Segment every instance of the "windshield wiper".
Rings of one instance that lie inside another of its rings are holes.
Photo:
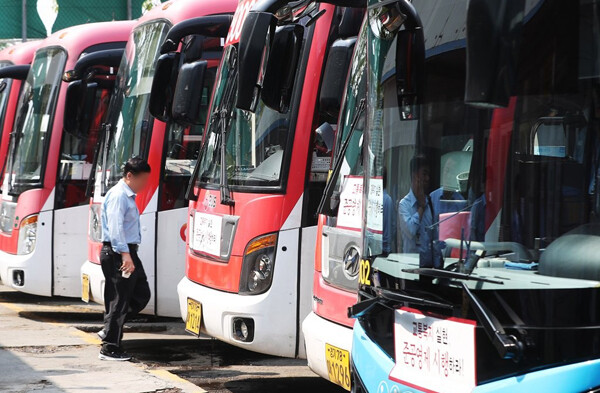
[[[465,282],[461,282],[461,285],[470,302],[472,307],[482,326],[498,353],[502,359],[511,359],[518,360],[522,357],[525,345],[515,336],[506,334],[501,324],[497,319],[468,287]]]
[[[96,173],[98,164],[98,160],[100,153],[101,148],[105,142],[105,138],[106,132],[101,132],[100,139],[96,145],[94,152],[93,160],[91,169],[89,177],[86,186],[85,196],[89,198],[93,196],[93,191],[95,186],[96,178]],[[106,123],[102,124],[102,129],[105,130]]]
[[[335,163],[321,199],[317,211],[317,215],[323,213],[326,202],[331,199],[335,185],[337,182],[336,180],[340,173],[344,157],[347,150],[360,117],[366,106],[366,99],[362,98],[359,103],[357,110],[354,115],[349,132],[341,147],[339,152],[336,155]]]
[[[361,317],[370,311],[377,303],[389,309],[396,309],[392,306],[400,303],[404,303],[431,307],[435,308],[448,309],[452,310],[454,307],[452,304],[430,300],[425,298],[412,296],[403,292],[396,292],[380,288],[375,288],[375,297],[363,291],[359,291],[359,293],[365,300],[359,302],[348,308],[348,318],[354,318]]]
[[[104,127],[104,131],[105,135],[108,134],[108,138],[104,138],[103,154],[102,167],[101,186],[100,188],[101,196],[103,196],[107,193],[106,186],[106,181],[107,163],[110,145],[112,142],[113,133],[112,132],[112,126],[110,123],[106,123]]]
[[[505,283],[503,281],[491,279],[475,276],[469,274],[445,270],[441,269],[427,268],[414,268],[412,269],[402,269],[402,272],[422,275],[437,278],[457,280],[466,280],[471,281],[486,282],[490,283],[503,285]]]
[[[228,117],[228,113],[226,109],[222,109],[220,112],[220,131],[221,135],[220,140],[220,164],[221,168],[220,185],[220,194],[221,204],[229,206],[234,206],[235,202],[231,195],[230,190],[228,184],[226,162],[226,125]]]
[[[403,272],[423,275],[438,278],[444,278],[458,280],[486,334],[502,359],[513,359],[517,360],[521,358],[525,347],[523,343],[513,335],[508,335],[494,314],[488,310],[484,303],[469,289],[465,281],[470,281],[486,282],[498,284],[503,284],[503,281],[494,280],[478,277],[463,273],[429,268],[420,268],[416,269],[402,269]]]

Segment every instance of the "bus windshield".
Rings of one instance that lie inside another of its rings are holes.
[[[208,133],[199,158],[198,185],[220,185],[221,169],[221,122],[218,117],[225,113],[229,116],[226,120],[225,146],[227,183],[233,188],[241,190],[255,187],[278,188],[282,185],[285,152],[290,138],[290,112],[282,114],[268,107],[260,100],[254,113],[234,108],[237,79],[237,63],[238,49],[237,44],[226,47],[219,69],[211,107],[212,113],[208,126]],[[234,94],[225,94],[232,90]]]
[[[355,47],[339,119],[334,150],[336,157],[334,166],[339,166],[337,177],[329,179],[335,186],[329,201],[325,201],[324,213],[330,218],[330,225],[360,231],[362,213],[360,209],[362,196],[363,159],[361,153],[366,114],[364,110],[357,114],[360,106],[360,101],[365,98],[367,85],[366,74],[366,28],[363,27]],[[353,130],[352,125],[357,115],[360,116]],[[347,148],[343,155],[341,150],[347,141]]]
[[[8,101],[12,84],[12,78],[4,78],[0,80],[0,137],[2,136],[2,132],[4,125]],[[6,61],[2,61],[4,62],[0,62],[0,68],[6,67],[11,65],[13,63]],[[2,179],[0,179],[0,184],[2,183]]]
[[[125,162],[133,156],[141,156],[146,157],[150,142],[151,126],[151,117],[148,109],[148,105],[156,61],[158,59],[160,47],[167,35],[170,26],[165,22],[153,22],[141,26],[135,29],[127,45],[117,76],[115,87],[109,106],[107,118],[110,130],[104,137],[103,145],[100,149],[97,172],[103,173],[95,175],[97,184],[104,177],[107,190],[115,184],[122,176],[122,169]]]
[[[48,147],[62,75],[67,58],[67,54],[62,48],[50,47],[37,52],[26,80],[24,82],[17,109],[17,113],[8,154],[6,170],[8,193],[12,195],[18,195],[28,189],[39,187],[43,184],[43,175]]]
[[[426,0],[412,3],[422,20],[422,49],[419,53],[417,30],[403,24],[403,17],[391,6],[383,4],[369,10],[368,91],[367,146],[365,156],[364,250],[367,257],[388,261],[386,272],[394,276],[416,279],[402,274],[408,268],[460,269],[472,262],[473,274],[486,267],[510,268],[537,271],[537,275],[600,281],[600,185],[600,51],[599,21],[592,10],[599,6],[598,1],[580,1],[566,6],[560,1],[523,1],[522,24],[514,39],[513,62],[504,71],[514,73],[514,82],[504,103],[492,105],[471,105],[464,102],[468,67],[482,53],[466,51],[465,32],[467,1],[454,1],[452,7],[444,8],[444,23],[437,19],[439,2]]]
[[[0,139],[2,139],[4,129],[4,125],[10,92],[12,85],[12,78],[5,78],[0,80]],[[6,67],[12,65],[12,63],[8,61],[2,61],[0,64],[0,68]],[[0,186],[2,185],[4,178],[3,176],[0,176]],[[5,166],[5,162],[2,162],[1,166]],[[0,171],[2,169],[0,166]]]

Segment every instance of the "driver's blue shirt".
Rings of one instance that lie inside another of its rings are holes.
[[[118,253],[129,252],[128,244],[140,244],[141,238],[139,211],[135,202],[136,195],[122,178],[117,184],[108,191],[103,202],[101,219],[102,223],[103,242],[110,242],[113,250]]]
[[[430,253],[432,236],[430,227],[433,223],[432,208],[430,207],[431,201],[427,196],[427,204],[420,218],[418,211],[418,201],[411,187],[409,192],[399,203],[398,211],[399,217],[399,225],[401,229],[402,241],[402,248],[404,253]]]

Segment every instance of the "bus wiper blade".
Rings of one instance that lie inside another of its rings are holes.
[[[108,157],[110,146],[112,142],[113,138],[112,126],[109,122],[104,125],[104,138],[102,168],[101,181],[100,190],[101,196],[105,196],[107,192],[106,187],[106,180]],[[108,138],[105,136],[108,135]]]
[[[503,285],[505,283],[503,281],[474,276],[468,274],[462,273],[439,269],[427,268],[416,268],[412,269],[402,269],[402,272],[422,275],[437,278],[441,278],[457,280],[464,280],[473,281],[484,282]]]
[[[226,163],[226,139],[225,141],[226,133],[227,112],[224,108],[220,113],[220,130],[221,134],[220,141],[220,164],[221,169],[220,184],[220,194],[221,204],[229,206],[235,206],[235,201],[231,197],[230,189],[228,185]]]
[[[382,298],[394,302],[406,302],[408,303],[446,309],[452,309],[455,307],[449,303],[435,301],[420,297],[417,297],[408,295],[403,292],[393,291],[381,288],[376,290],[378,295]]]
[[[460,283],[471,304],[476,315],[484,330],[490,339],[493,345],[502,359],[512,359],[517,361],[522,357],[524,349],[524,344],[514,336],[506,334],[501,324],[497,319],[468,287],[464,281]]]
[[[330,200],[332,194],[335,186],[336,180],[341,170],[343,159],[348,148],[350,140],[351,140],[355,129],[362,113],[365,109],[366,105],[366,99],[362,97],[357,110],[354,115],[349,132],[340,149],[339,153],[337,153],[335,163],[325,188],[317,210],[317,214],[321,214],[324,212],[324,208],[326,201]]]
[[[355,318],[360,317],[368,313],[376,303],[394,310],[393,304],[402,303],[439,308],[452,310],[454,307],[452,304],[435,301],[420,297],[411,296],[403,292],[398,292],[380,288],[375,288],[376,296],[372,296],[363,291],[359,291],[360,295],[368,299],[366,299],[348,308],[348,317]]]

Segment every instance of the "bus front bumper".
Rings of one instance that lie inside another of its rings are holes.
[[[105,280],[104,275],[102,271],[101,265],[93,263],[87,259],[83,264],[81,268],[81,277],[87,275],[89,282],[89,301],[100,304],[104,304],[104,290]]]
[[[352,329],[332,322],[312,312],[304,320],[302,326],[306,348],[308,366],[317,374],[323,378],[329,379],[326,357],[326,344],[331,345],[343,350],[350,352],[352,343]]]
[[[286,357],[295,357],[297,352],[296,343],[296,305],[285,296],[278,295],[277,291],[270,290],[263,294],[247,296],[215,290],[195,283],[185,277],[178,284],[179,301],[182,318],[186,322],[188,298],[200,302],[202,309],[201,330],[210,336],[239,347],[256,352],[270,355]],[[252,339],[244,342],[236,335],[234,330],[240,322],[245,322],[249,329]]]

